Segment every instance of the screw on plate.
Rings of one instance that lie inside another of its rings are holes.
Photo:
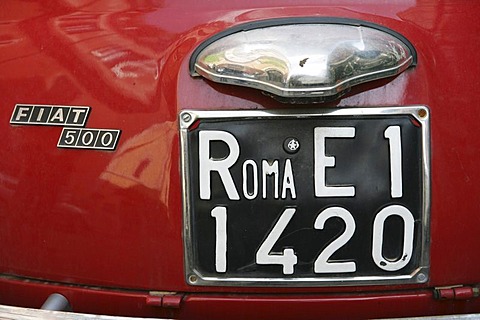
[[[196,275],[190,275],[189,278],[189,282],[193,284],[194,283],[196,283],[198,279]]]
[[[181,117],[184,122],[188,122],[191,121],[192,117],[191,114],[187,113],[183,113]]]
[[[427,280],[427,276],[423,273],[419,273],[416,278],[417,282],[420,283],[425,283]]]
[[[287,153],[292,154],[297,153],[300,148],[300,143],[298,139],[293,137],[290,137],[284,140],[283,147],[284,149]]]
[[[421,118],[425,118],[427,116],[427,112],[426,110],[422,108],[423,109],[419,109],[417,113]]]

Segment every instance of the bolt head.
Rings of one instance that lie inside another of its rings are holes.
[[[417,282],[420,283],[424,283],[426,282],[428,278],[427,277],[424,273],[419,273],[417,276]]]

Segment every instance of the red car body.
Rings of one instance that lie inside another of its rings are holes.
[[[476,109],[480,97],[478,88],[480,28],[477,20],[480,4],[474,1],[329,1],[257,1],[253,2],[169,1],[1,1],[0,6],[0,135],[2,143],[0,156],[0,304],[38,309],[51,293],[60,293],[68,299],[74,312],[131,316],[195,318],[369,318],[474,313],[480,312],[480,300],[476,298],[480,281],[480,200],[480,168],[479,114]],[[178,116],[182,110],[262,110],[296,108],[296,105],[282,104],[256,90],[213,83],[190,75],[189,62],[192,52],[209,37],[239,24],[268,19],[295,17],[332,17],[358,19],[386,27],[402,34],[417,49],[417,65],[396,77],[357,86],[347,96],[329,103],[303,106],[311,110],[327,107],[370,107],[427,105],[431,115],[431,153],[430,276],[427,283],[403,285],[302,287],[277,286],[273,287],[191,286],[185,281],[179,129]],[[95,128],[113,128],[122,130],[116,151],[57,149],[61,127],[13,125],[9,123],[16,104],[90,106],[89,126]]]

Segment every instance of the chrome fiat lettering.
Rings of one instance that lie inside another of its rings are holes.
[[[53,123],[57,123],[64,124],[67,116],[70,110],[67,108],[55,107],[53,110],[53,112],[49,120],[48,121],[49,124]]]
[[[90,109],[72,107],[70,111],[69,115],[66,120],[66,125],[77,125],[84,124],[88,115]]]
[[[32,112],[33,108],[32,106],[17,106],[14,111],[11,123],[13,121],[17,122],[21,122],[28,121]]]
[[[17,104],[14,109],[10,122],[11,124],[22,125],[36,125],[59,126],[65,126],[84,127],[90,111],[90,107],[76,106],[41,105],[29,105]]]

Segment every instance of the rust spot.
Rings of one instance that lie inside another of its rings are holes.
[[[427,115],[427,111],[424,109],[420,109],[418,110],[418,114],[421,118],[425,118]]]

